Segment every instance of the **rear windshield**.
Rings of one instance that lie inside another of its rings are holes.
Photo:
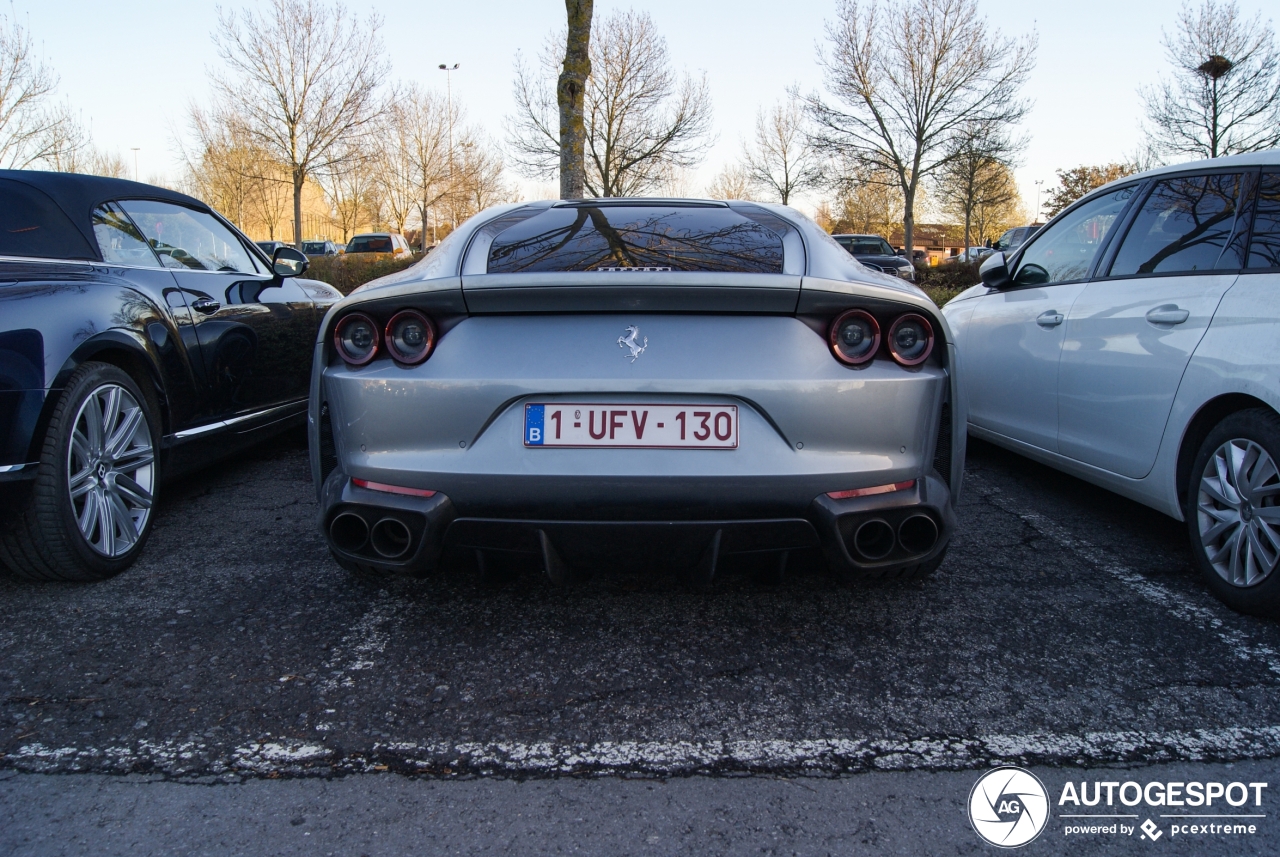
[[[388,236],[364,236],[354,238],[349,244],[347,252],[393,252],[392,239]]]
[[[325,252],[327,246],[322,242],[304,242],[303,247],[303,253],[317,254]]]
[[[577,205],[551,208],[499,232],[491,246],[486,270],[490,273],[638,270],[768,273],[783,273],[783,224],[772,225],[772,217],[762,216],[758,222],[730,208],[657,205]]]
[[[20,182],[0,179],[0,255],[42,258],[71,259],[95,259],[95,254],[84,236],[56,204],[45,194]]]
[[[875,238],[837,238],[838,242],[854,255],[869,255],[890,256],[894,255],[894,251],[883,239]]]

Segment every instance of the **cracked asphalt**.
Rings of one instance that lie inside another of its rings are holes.
[[[961,808],[977,771],[1001,763],[1036,765],[1062,780],[1064,772],[1174,764],[1222,773],[1233,763],[1272,772],[1280,755],[1280,629],[1275,622],[1236,615],[1211,598],[1192,567],[1182,523],[985,444],[972,442],[957,537],[939,573],[925,582],[864,588],[841,587],[815,558],[798,558],[781,587],[764,587],[747,564],[726,568],[709,593],[688,590],[673,568],[637,573],[603,568],[567,591],[547,586],[533,565],[510,567],[499,580],[481,581],[467,556],[453,557],[446,572],[425,581],[364,582],[333,564],[319,534],[303,439],[293,435],[168,488],[144,558],[122,577],[92,586],[36,585],[0,579],[0,772],[1,852],[81,853],[42,836],[53,816],[36,810],[58,800],[71,818],[78,799],[99,805],[130,783],[275,791],[285,803],[306,788],[374,793],[419,788],[438,798],[510,802],[567,789],[602,789],[602,807],[642,782],[706,784],[710,801],[741,788],[775,811],[788,834],[767,840],[777,853],[846,853],[863,840],[811,837],[768,797],[771,783],[804,782],[831,798],[843,789],[885,791],[878,783],[956,783],[956,794],[914,811],[961,854],[978,847]],[[690,840],[640,838],[634,851],[684,849]],[[705,853],[740,853],[755,840],[714,840]],[[914,847],[880,825],[876,847]],[[1069,841],[1073,853],[1110,848]],[[1268,831],[1249,850],[1280,841]],[[826,813],[809,826],[837,823]]]

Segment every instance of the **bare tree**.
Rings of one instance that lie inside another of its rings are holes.
[[[417,214],[423,224],[427,223],[430,209],[448,195],[451,159],[448,146],[450,122],[446,100],[412,85],[399,96],[380,122],[376,164],[377,180],[385,211],[396,231],[403,232],[413,214]]]
[[[1160,155],[1214,158],[1280,146],[1280,57],[1269,21],[1264,23],[1259,13],[1245,20],[1234,1],[1205,0],[1197,9],[1185,2],[1178,15],[1177,32],[1172,37],[1166,32],[1162,40],[1168,61],[1173,66],[1173,78],[1141,92],[1146,108],[1148,137]]]
[[[373,203],[375,173],[372,163],[374,155],[365,149],[350,151],[342,160],[340,167],[320,174],[319,181],[330,209],[331,224],[340,231],[344,245],[362,224],[371,221],[370,210],[375,207]]]
[[[451,222],[460,223],[485,208],[517,199],[517,193],[506,181],[504,161],[498,148],[476,129],[465,129],[460,135],[454,162],[450,193],[447,200]]]
[[[1007,165],[997,163],[990,166],[990,174],[983,182],[986,187],[986,193],[977,199],[971,213],[973,243],[980,245],[997,238],[1008,228],[1026,223],[1026,209],[1012,171]]]
[[[657,31],[650,17],[645,12],[621,11],[593,21],[590,48],[590,72],[584,97],[585,151],[584,191],[596,197],[634,196],[660,185],[670,168],[693,168],[705,153],[711,114],[710,97],[705,78],[679,77],[672,71],[665,40]],[[538,74],[517,60],[515,90],[517,113],[508,123],[511,149],[518,169],[531,178],[551,179],[560,164],[561,148],[554,124],[557,102],[549,82],[557,77],[557,57],[564,55],[565,34],[553,35],[541,54]]]
[[[578,199],[584,197],[585,177],[585,140],[584,99],[591,68],[589,47],[593,12],[593,0],[565,0],[568,26],[564,59],[556,90],[560,124],[560,191],[562,199]]]
[[[826,88],[837,104],[829,104],[816,94],[807,100],[816,128],[811,141],[820,152],[872,170],[894,175],[902,196],[904,240],[909,251],[913,244],[917,195],[923,183],[955,157],[957,139],[975,125],[1006,126],[1022,120],[1028,108],[1018,94],[1033,65],[1036,36],[1006,39],[980,16],[975,0],[873,0],[840,0],[837,20],[826,25],[831,52],[819,55],[826,74]]]
[[[887,239],[895,225],[902,222],[903,214],[902,198],[897,175],[886,170],[877,170],[855,164],[841,170],[842,179],[839,186],[832,226],[834,231],[881,235]],[[916,198],[917,209],[921,205],[924,188],[920,188]]]
[[[742,164],[728,164],[718,173],[706,190],[707,196],[712,199],[723,200],[748,200],[753,199],[753,191],[751,179],[747,169]]]
[[[222,103],[262,149],[288,168],[293,192],[294,244],[302,245],[302,192],[307,178],[338,167],[350,147],[342,144],[367,133],[385,107],[379,93],[388,69],[378,32],[381,21],[374,15],[362,27],[339,6],[328,7],[315,0],[270,0],[264,12],[245,11],[239,14],[219,9],[219,30],[213,37],[228,72],[213,79]]]
[[[260,166],[266,159],[237,124],[193,106],[188,120],[194,144],[190,147],[181,138],[176,142],[185,168],[184,185],[189,192],[205,200],[243,230],[249,231],[250,202],[261,179]]]
[[[751,144],[745,145],[743,159],[750,181],[754,187],[785,205],[794,193],[818,185],[823,179],[823,170],[817,154],[810,145],[806,134],[804,104],[793,90],[785,100],[777,103],[767,111],[760,109],[757,114],[754,139]]]
[[[1022,141],[1013,141],[1001,130],[984,123],[972,126],[956,139],[952,155],[935,176],[938,197],[945,211],[964,222],[964,247],[970,247],[974,217],[978,211],[992,211],[1021,198],[1015,184],[1011,179],[1010,168],[1014,154],[1025,145]]]
[[[87,142],[87,134],[76,120],[69,107],[51,103],[58,81],[57,74],[35,57],[31,36],[18,22],[0,14],[0,166],[10,169],[26,168],[43,161],[56,169],[58,162],[74,156]]]

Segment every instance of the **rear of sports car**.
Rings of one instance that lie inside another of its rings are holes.
[[[903,281],[864,269],[812,222],[786,207],[661,199],[511,205],[483,213],[458,229],[419,265],[360,289],[329,311],[317,342],[311,406],[312,465],[320,500],[320,524],[337,560],[353,569],[418,576],[433,570],[447,546],[475,550],[482,561],[500,551],[535,554],[552,582],[642,556],[650,567],[685,569],[701,584],[710,582],[724,556],[767,553],[782,569],[790,552],[821,547],[833,568],[857,578],[926,574],[939,564],[955,525],[954,506],[963,467],[964,411],[956,396],[954,351],[942,316],[923,293]]]

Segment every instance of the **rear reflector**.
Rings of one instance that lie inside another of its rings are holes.
[[[845,499],[883,494],[910,489],[915,486],[916,480],[871,487],[832,492],[828,492],[827,496],[832,499]]]
[[[412,488],[392,485],[355,478],[351,481],[357,486],[366,489],[409,496],[431,497],[438,493],[433,490]]]

